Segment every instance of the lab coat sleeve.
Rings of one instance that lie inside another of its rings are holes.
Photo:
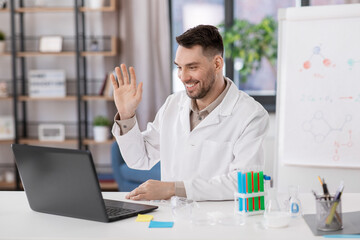
[[[244,126],[244,130],[239,138],[235,143],[233,149],[234,159],[229,166],[229,172],[225,174],[213,177],[209,179],[197,178],[184,181],[187,198],[197,201],[208,200],[230,200],[234,198],[234,194],[237,190],[237,171],[258,171],[263,169],[264,165],[264,159],[262,145],[264,139],[268,128],[269,120],[268,113],[263,109],[261,108],[249,117]]]
[[[148,170],[152,168],[156,163],[160,161],[160,155],[159,132],[159,123],[164,110],[166,107],[166,102],[160,109],[152,123],[148,123],[147,128],[144,132],[140,131],[137,120],[132,129],[125,134],[121,135],[120,128],[117,123],[114,123],[112,130],[112,133],[116,140],[120,149],[122,155],[125,161],[129,168],[144,170]]]

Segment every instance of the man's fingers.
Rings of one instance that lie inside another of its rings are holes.
[[[143,82],[139,83],[139,85],[138,85],[135,97],[137,100],[138,101],[140,102],[142,97],[142,87],[143,83],[141,83]]]
[[[128,84],[130,83],[129,79],[129,75],[125,64],[121,64],[121,71],[123,75],[124,84]]]
[[[144,194],[140,194],[138,195],[137,195],[133,197],[129,198],[132,200],[143,200],[143,199],[147,200],[146,197],[146,195]]]
[[[110,75],[110,76],[112,83],[114,89],[117,89],[119,87],[118,84],[118,83],[115,78],[113,74]]]
[[[116,67],[115,70],[117,77],[119,86],[122,85],[124,85],[124,82],[122,77],[121,70],[119,67]]]
[[[129,67],[130,77],[131,84],[135,87],[136,87],[136,76],[135,71],[133,67]]]

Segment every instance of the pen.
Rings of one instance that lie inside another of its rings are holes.
[[[332,221],[335,214],[337,215],[337,218],[339,221],[340,219],[336,211],[336,209],[340,201],[341,195],[343,191],[344,188],[343,181],[342,181],[336,193],[334,198],[334,202],[332,206],[329,214],[326,219],[325,223],[328,225],[330,225]]]

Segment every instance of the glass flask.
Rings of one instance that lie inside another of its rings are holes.
[[[289,213],[291,217],[295,217],[294,218],[302,215],[302,210],[301,203],[298,196],[299,190],[299,186],[296,186],[293,185],[289,186],[289,196],[290,194],[289,203]]]
[[[266,228],[280,228],[288,226],[290,218],[288,211],[287,212],[285,208],[282,208],[279,202],[276,189],[274,188],[269,188],[268,191],[267,198],[264,215],[264,224]]]

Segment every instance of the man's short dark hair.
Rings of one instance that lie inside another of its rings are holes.
[[[214,56],[218,54],[222,56],[224,51],[223,43],[222,38],[217,28],[213,26],[209,25],[199,25],[189,29],[181,35],[176,37],[176,40],[179,45],[187,48],[191,48],[196,45],[200,45],[203,49],[204,56]]]

